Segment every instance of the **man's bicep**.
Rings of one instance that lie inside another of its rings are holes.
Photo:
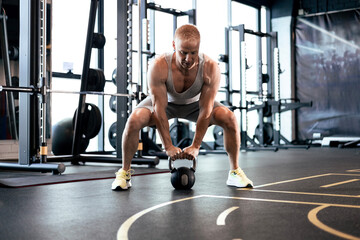
[[[166,106],[167,102],[167,91],[165,82],[164,77],[166,76],[162,76],[162,67],[160,63],[158,61],[158,63],[152,66],[151,67],[148,73],[149,85],[149,89],[151,94],[152,100],[154,106],[157,105]]]
[[[160,108],[159,107],[164,109],[167,105],[167,92],[166,85],[160,81],[158,80],[152,81],[153,84],[150,84],[150,88],[153,106],[155,111],[156,111]]]
[[[151,96],[152,98],[153,106],[155,110],[159,107],[164,108],[167,106],[167,96],[166,85],[164,84],[160,84],[155,86],[154,87],[151,92],[152,92]]]
[[[220,83],[220,75],[217,69],[213,69],[213,73],[212,71],[208,76],[210,81],[206,81],[203,86],[202,90],[199,104],[204,107],[206,106],[210,108],[212,108],[217,94]]]
[[[217,92],[218,91],[213,88],[210,87],[212,86],[204,85],[203,87],[199,101],[199,106],[201,110],[207,110],[210,112],[212,111],[213,107],[213,106]]]

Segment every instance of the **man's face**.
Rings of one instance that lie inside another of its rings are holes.
[[[184,70],[189,70],[196,66],[197,61],[198,57],[199,49],[200,42],[198,40],[190,39],[188,40],[176,39],[173,43],[174,50],[176,51],[176,62],[178,62],[182,68],[186,69]]]

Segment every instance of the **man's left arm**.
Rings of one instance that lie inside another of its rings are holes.
[[[220,84],[220,80],[221,76],[219,67],[217,63],[213,60],[209,60],[204,66],[204,71],[203,75],[204,81],[199,101],[199,115],[196,124],[196,128],[194,138],[191,146],[184,149],[185,158],[194,159],[199,153],[202,141],[210,124],[215,98]]]

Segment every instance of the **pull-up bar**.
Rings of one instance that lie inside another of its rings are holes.
[[[242,31],[242,28],[244,32],[245,33],[255,35],[261,37],[274,37],[271,34],[267,33],[260,32],[256,32],[250,29],[244,29],[241,27],[244,25],[239,25],[237,26],[230,26],[229,29],[231,30]]]
[[[248,29],[244,29],[244,32],[250,34],[255,35],[261,37],[272,37],[272,35],[267,33],[259,32],[255,32],[252,30]]]

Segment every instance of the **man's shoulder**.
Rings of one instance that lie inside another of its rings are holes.
[[[167,80],[168,66],[166,59],[166,54],[163,54],[158,56],[151,61],[149,65],[149,71],[151,76],[155,76],[155,78],[163,80]]]
[[[204,68],[206,70],[210,70],[218,67],[218,62],[213,59],[207,55],[205,54],[203,54]]]
[[[167,64],[166,63],[165,56],[164,55],[161,55],[157,56],[151,60],[149,61],[149,65],[150,69],[156,68],[160,68],[165,67],[163,66]]]
[[[205,65],[218,65],[218,63],[213,59],[209,56],[203,53],[202,56],[203,60]]]
[[[167,64],[167,63],[166,59],[168,55],[169,54],[164,53],[164,54],[159,55],[154,58],[150,63],[151,64],[156,66],[163,67],[165,63],[166,66]]]

